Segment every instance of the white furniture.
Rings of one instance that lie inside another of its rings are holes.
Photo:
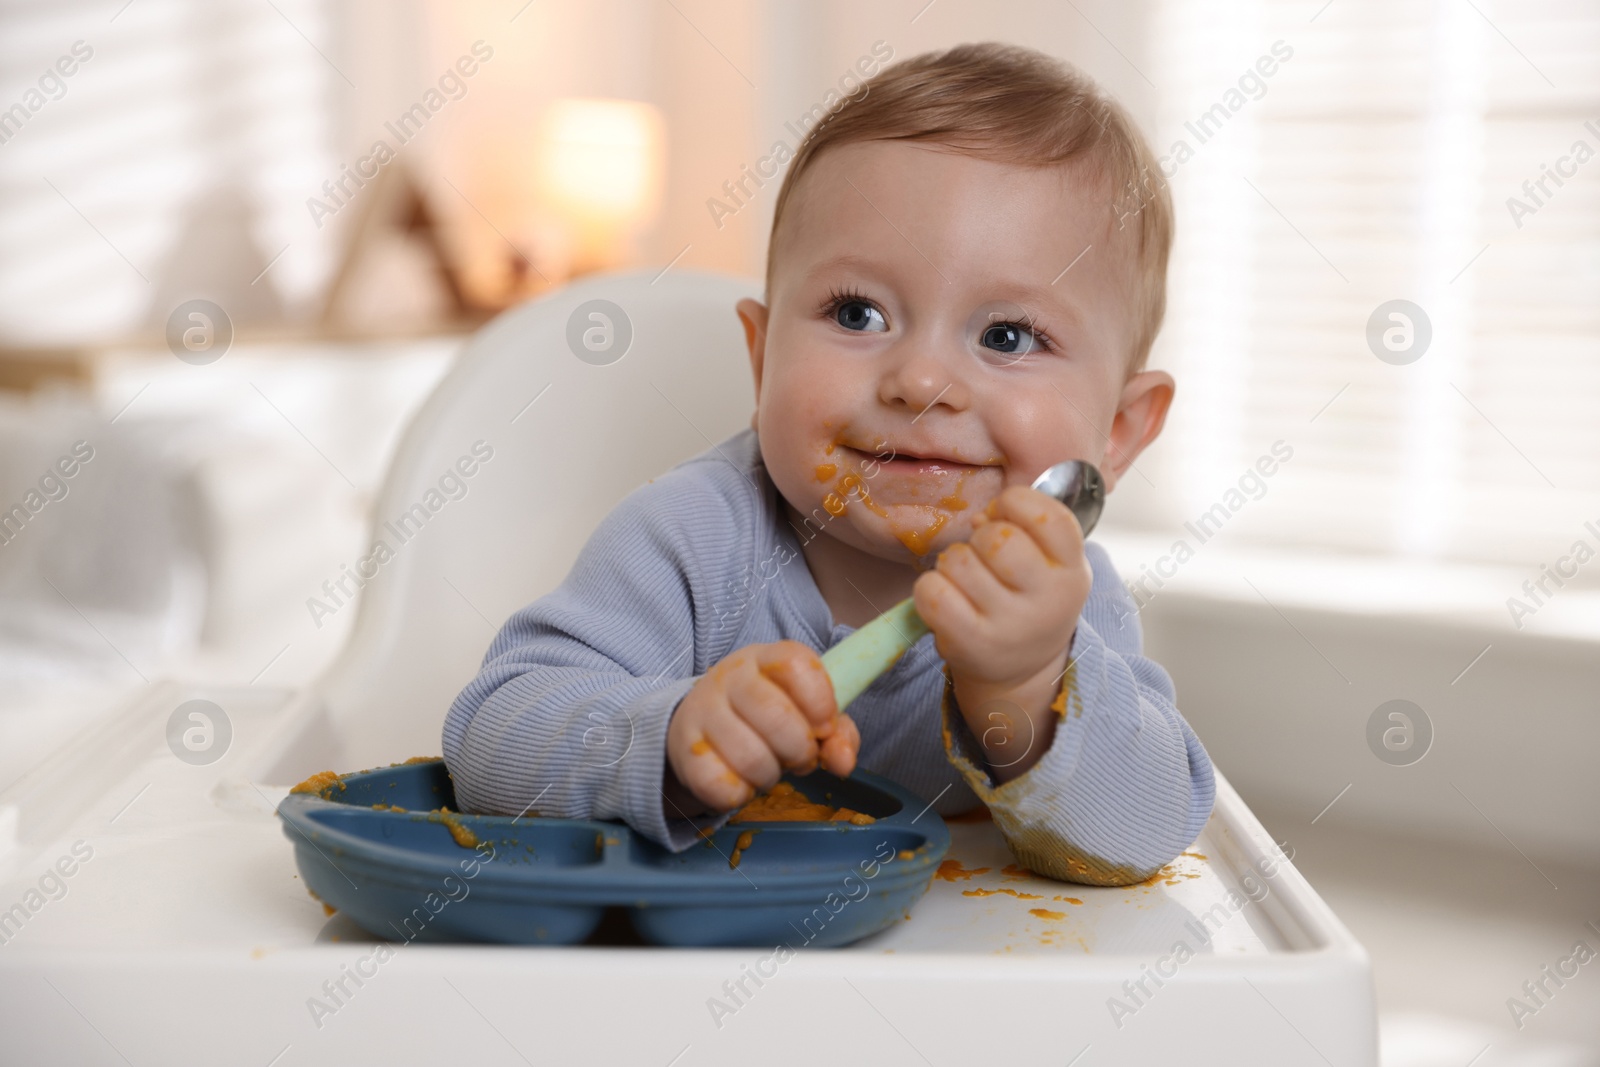
[[[0,1024],[7,1062],[215,1064],[386,1063],[814,1063],[818,1057],[890,1063],[1145,1063],[1176,1051],[1184,1063],[1375,1064],[1376,1015],[1367,955],[1288,862],[1225,781],[1209,827],[1164,882],[1129,888],[1091,888],[1003,874],[1012,859],[991,823],[954,823],[951,857],[987,873],[933,885],[906,922],[847,949],[803,950],[780,965],[767,950],[674,950],[618,944],[555,948],[406,944],[386,949],[305,894],[274,807],[291,783],[322,769],[346,771],[438,752],[441,717],[506,615],[558,582],[596,521],[631,488],[747,424],[754,400],[733,301],[756,290],[746,281],[676,271],[589,279],[500,317],[477,336],[407,431],[375,509],[374,531],[393,551],[365,586],[350,644],[319,682],[300,692],[158,686],[0,797],[0,823],[12,842],[0,863]],[[171,712],[187,699],[210,699],[228,715],[233,739],[221,760],[196,766],[176,758],[164,735]],[[573,309],[597,297],[624,308],[634,334],[627,354],[606,366],[579,360],[566,341]],[[478,441],[494,452],[403,544],[386,526],[421,501]]]

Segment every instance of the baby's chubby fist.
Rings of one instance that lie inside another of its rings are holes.
[[[919,577],[912,588],[916,609],[935,635],[935,648],[949,665],[954,679],[997,691],[1023,686],[1046,670],[1061,670],[1093,581],[1078,521],[1065,505],[1042,491],[1019,485],[1006,488],[974,518],[975,531],[968,541],[950,545],[938,555],[936,567]]]
[[[667,761],[678,782],[714,812],[735,808],[778,781],[786,769],[808,774],[820,764],[842,778],[854,769],[860,736],[852,719],[838,713],[831,680],[815,651],[797,641],[787,640],[746,646],[730,654],[700,678],[680,702],[669,723],[666,741]]]

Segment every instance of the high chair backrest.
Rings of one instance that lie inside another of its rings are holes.
[[[755,396],[736,301],[761,292],[755,281],[673,269],[594,277],[563,288],[499,316],[476,334],[403,435],[371,517],[371,548],[352,566],[364,583],[353,635],[318,685],[344,766],[356,767],[439,753],[442,719],[453,698],[477,670],[496,632],[511,613],[558,585],[598,521],[634,488],[749,424]]]

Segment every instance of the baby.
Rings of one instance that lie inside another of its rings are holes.
[[[1069,458],[1094,462],[1112,489],[1161,430],[1175,388],[1170,374],[1143,368],[1162,315],[1173,209],[1149,148],[1122,109],[1077,71],[1029,49],[981,43],[919,56],[885,69],[809,134],[793,157],[776,201],[763,297],[738,301],[757,395],[751,426],[634,490],[597,528],[562,585],[511,617],[444,721],[443,750],[464,810],[620,819],[672,851],[681,851],[787,772],[849,774],[857,765],[901,782],[943,815],[987,808],[1021,864],[1042,875],[1085,884],[1127,884],[1147,878],[1194,841],[1212,810],[1215,788],[1209,757],[1176,708],[1169,675],[1143,655],[1136,612],[1107,556],[1062,504],[1029,485],[1048,466]],[[908,595],[931,630],[841,714],[818,654]]]

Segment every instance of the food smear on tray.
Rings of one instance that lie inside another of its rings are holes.
[[[1002,894],[1009,895],[1022,900],[1040,900],[1044,899],[1042,895],[1038,894],[1022,892],[1009,888],[986,889],[981,887],[963,891],[962,896],[982,897]]]
[[[838,808],[809,800],[789,783],[780,781],[765,794],[759,794],[734,813],[728,820],[733,823],[757,821],[816,821],[849,822],[856,825],[867,825],[876,821],[874,817],[843,807]]]
[[[987,873],[991,867],[965,868],[959,860],[952,858],[943,860],[935,873],[935,877],[952,882],[959,880],[965,881],[976,875]]]

